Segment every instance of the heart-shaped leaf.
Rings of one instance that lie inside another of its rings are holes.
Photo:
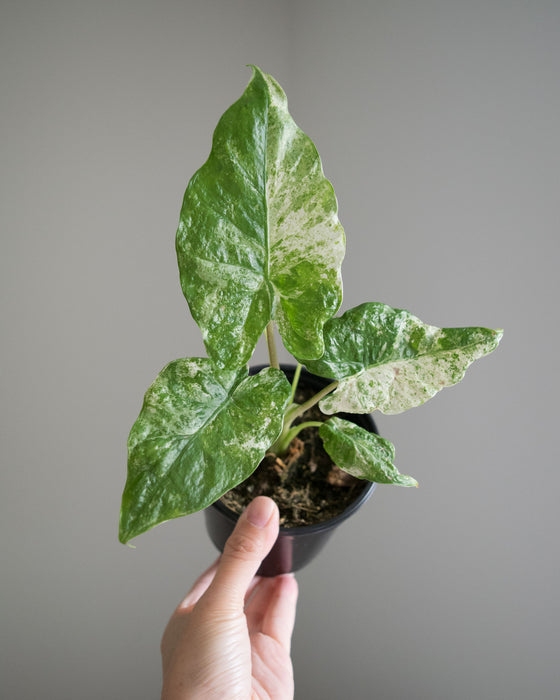
[[[142,410],[131,431],[128,442],[128,474],[122,501],[119,538],[123,543],[162,522],[203,509],[251,475],[282,430],[284,411],[290,397],[291,387],[284,374],[275,368],[266,368],[256,375],[247,376],[247,368],[235,371],[218,369],[207,358],[187,358],[173,361],[163,369],[146,393]]]
[[[391,442],[349,421],[334,417],[323,423],[319,430],[325,449],[338,467],[358,478],[366,479],[372,482],[405,486],[418,486],[416,480],[409,476],[400,474],[393,463],[395,451]]]
[[[319,156],[313,143],[297,126],[288,112],[286,96],[274,79],[253,66],[253,76],[242,97],[224,113],[215,131],[210,156],[190,181],[185,194],[176,239],[176,246],[182,288],[194,318],[200,327],[209,356],[221,367],[236,368],[248,361],[262,332],[271,319],[276,322],[287,349],[299,358],[317,358],[323,354],[322,326],[338,309],[342,296],[340,269],[344,252],[344,232],[337,216],[337,204],[332,185],[324,176]]]
[[[503,332],[477,327],[440,329],[425,324],[408,312],[377,303],[366,303],[348,311],[340,317],[331,319],[324,327],[325,353],[318,361],[305,361],[310,371],[321,376],[338,379],[339,383],[335,391],[322,400],[320,407],[327,415],[338,412],[367,413],[377,409],[386,414],[396,414],[423,403],[443,388],[460,382],[471,362],[496,349]]]

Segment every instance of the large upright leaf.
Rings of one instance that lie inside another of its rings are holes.
[[[411,477],[399,473],[393,463],[395,452],[394,447],[391,442],[349,421],[337,417],[333,417],[322,424],[319,430],[325,449],[334,461],[338,467],[358,478],[366,479],[372,482],[405,486],[418,486],[416,480]]]
[[[285,407],[289,399],[291,387],[281,371],[271,368],[264,369],[257,375],[247,376],[247,368],[235,371],[217,369],[208,359],[188,358],[174,361],[165,367],[146,393],[142,410],[131,431],[128,442],[128,474],[122,501],[119,538],[123,543],[162,522],[203,509],[249,476],[256,468],[267,450],[281,432]]]
[[[315,374],[338,379],[339,383],[334,393],[327,395],[320,404],[321,409],[328,414],[339,412],[366,413],[377,409],[387,414],[396,414],[425,402],[443,388],[459,382],[472,362],[495,349],[502,336],[502,332],[483,328],[439,328],[425,324],[408,312],[377,303],[365,303],[328,322],[325,326],[325,353],[319,360],[306,362],[308,369]]]
[[[333,315],[341,303],[341,264],[344,253],[344,232],[337,218],[337,203],[331,183],[324,177],[319,156],[313,143],[297,126],[288,112],[286,95],[272,77],[253,67],[253,76],[242,97],[225,112],[217,125],[209,158],[192,178],[185,193],[176,240],[176,245],[182,288],[194,318],[200,326],[209,356],[222,367],[238,368],[249,359],[261,333],[271,319],[275,320],[288,351],[301,358],[318,358],[323,352],[322,326]]]

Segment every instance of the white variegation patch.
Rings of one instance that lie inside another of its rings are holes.
[[[501,336],[499,333],[495,338],[462,348],[445,351],[440,350],[408,359],[393,361],[367,368],[351,376],[340,380],[335,392],[322,400],[320,407],[327,415],[338,412],[367,413],[378,410],[386,414],[397,414],[422,404],[444,388],[456,384],[463,378],[468,367],[475,361],[495,348]]]
[[[324,176],[320,159],[314,144],[295,123],[289,113],[285,93],[272,77],[253,67],[253,76],[243,96],[225,112],[214,133],[212,150],[207,161],[192,178],[185,193],[176,242],[182,288],[194,318],[201,330],[208,353],[219,367],[238,367],[248,361],[263,331],[271,320],[276,321],[285,346],[298,358],[318,358],[324,353],[323,326],[336,312],[342,300],[341,264],[344,254],[344,232],[337,216],[337,204],[332,185]]]
[[[291,395],[291,386],[279,369],[266,368],[256,375],[246,376],[247,368],[234,371],[216,368],[210,360],[203,358],[183,358],[169,363],[158,376],[146,393],[142,410],[131,431],[128,442],[128,474],[123,496],[120,521],[120,540],[125,542],[161,522],[205,508],[252,473],[282,430],[284,411]]]
[[[341,266],[345,250],[343,229],[338,219],[336,198],[331,184],[324,176],[319,155],[313,143],[295,123],[289,113],[285,94],[271,76],[264,75],[270,95],[267,143],[267,164],[266,197],[268,209],[269,278],[274,293],[273,314],[285,343],[292,352],[306,356],[320,356],[324,350],[321,333],[324,322],[334,314],[340,303],[342,292]],[[305,355],[304,345],[311,354]]]

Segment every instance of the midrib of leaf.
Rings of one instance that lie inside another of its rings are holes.
[[[269,213],[270,209],[268,199],[268,142],[269,120],[270,98],[268,83],[265,93],[265,121],[264,134],[265,138],[264,159],[264,174],[263,181],[264,185],[263,189],[264,207],[266,219],[265,224],[265,245],[266,277],[267,289],[269,300],[269,305],[271,316],[273,315],[274,301],[274,295],[271,289],[270,274],[270,226]]]
[[[456,384],[465,374],[470,364],[496,347],[500,338],[499,332],[494,332],[494,336],[488,339],[474,340],[463,346],[458,346],[430,351],[429,348],[411,357],[383,361],[363,367],[362,369],[341,379],[338,390],[331,397],[327,397],[320,406],[327,414],[342,409],[343,405],[360,406],[368,411],[378,409],[390,415],[401,412],[419,404],[417,401],[403,403],[402,398],[398,401],[399,411],[392,408],[393,401],[398,398],[407,387],[430,388],[426,397],[420,403],[431,398],[442,389]],[[363,380],[370,383],[376,382],[385,399],[376,405],[365,401],[357,401],[357,397],[349,398]],[[399,367],[403,368],[404,384],[399,377]],[[437,332],[432,335],[432,342],[437,343],[439,339]],[[439,366],[440,362],[449,364],[448,368],[444,367],[442,372]],[[425,382],[424,371],[430,371],[430,377]],[[439,329],[441,338],[444,329]],[[415,393],[411,393],[409,397],[413,397]]]
[[[368,365],[354,375],[348,375],[348,378],[370,370],[388,365],[394,366],[401,364],[409,364],[418,361],[422,358],[434,359],[435,358],[456,353],[461,354],[472,348],[476,348],[487,343],[474,342],[467,345],[462,345],[456,348],[444,349],[438,350],[434,352],[425,351],[411,357],[392,360],[382,361],[369,365]]]
[[[189,446],[191,441],[188,438],[196,438],[200,432],[209,427],[219,414],[226,409],[233,400],[233,395],[244,379],[232,389],[227,392],[227,396],[224,402],[218,406],[211,416],[198,428],[196,432],[184,435],[177,434],[170,438],[165,434],[151,436],[147,439],[143,439],[141,443],[151,442],[160,439],[169,439],[170,442],[179,442],[184,440],[185,442],[175,460],[171,463],[166,471],[158,475],[158,486],[163,482],[172,482],[176,486],[172,478],[174,465],[182,458],[184,452]],[[158,495],[154,484],[149,486],[144,486],[150,494],[149,506],[153,503],[154,498]],[[138,474],[149,470],[146,468],[138,471]],[[159,491],[163,490],[160,487]]]
[[[222,404],[221,403],[206,421],[198,428],[196,432],[188,434],[176,434],[171,440],[186,439],[195,436],[201,431],[210,425],[220,413],[226,409],[233,400],[233,395],[237,389],[246,379],[246,377],[231,389],[227,390],[227,396]],[[157,436],[152,436],[149,438],[142,440],[142,442],[148,442],[156,439],[168,437],[164,434]],[[181,455],[184,449],[184,447],[181,451]]]

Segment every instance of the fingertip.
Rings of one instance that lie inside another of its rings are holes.
[[[277,587],[281,594],[287,595],[297,596],[299,591],[298,583],[293,573],[289,573],[287,574],[283,574],[276,577]]]
[[[265,528],[274,518],[278,519],[278,508],[276,504],[271,498],[264,496],[259,496],[252,501],[247,507],[245,511],[245,515],[248,521],[254,526],[258,528]]]
[[[243,604],[245,596],[260,565],[272,548],[278,535],[279,527],[279,511],[274,501],[267,497],[261,496],[254,499],[246,508],[227,541],[214,579],[210,588],[210,594],[223,603],[230,602],[238,606]]]

